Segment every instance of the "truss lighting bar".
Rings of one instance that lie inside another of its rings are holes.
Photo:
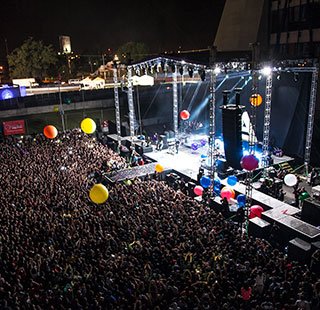
[[[263,167],[267,167],[268,163],[268,159],[269,139],[270,132],[271,114],[271,107],[272,87],[272,72],[266,76],[266,92],[265,103],[264,124],[263,136],[262,157],[262,163]]]
[[[317,85],[318,79],[318,68],[315,68],[312,74],[311,90],[310,94],[309,107],[308,117],[307,130],[306,139],[305,150],[304,161],[307,167],[310,162],[310,159],[312,142],[313,128],[314,122],[314,118],[316,102]]]
[[[132,67],[128,67],[128,94],[127,92],[128,100],[129,118],[130,136],[133,137],[135,133],[134,131],[135,127],[134,115],[134,111],[133,92],[132,73]]]
[[[215,116],[216,100],[215,94],[216,90],[216,74],[214,70],[210,70],[210,109],[209,140],[209,153],[211,173],[212,178],[216,177],[215,176],[215,146],[215,142],[216,126],[215,122],[216,114]]]
[[[172,72],[173,82],[173,113],[174,127],[174,131],[175,137],[177,140],[178,136],[178,97],[177,78],[177,68],[175,65],[175,69],[173,73]]]
[[[121,134],[121,127],[120,108],[119,100],[118,87],[118,83],[117,72],[117,68],[114,68],[113,71],[114,92],[115,107],[116,121],[117,134],[120,138]]]

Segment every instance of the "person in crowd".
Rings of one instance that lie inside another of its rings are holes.
[[[222,215],[209,207],[205,200],[200,202],[189,196],[148,175],[145,179],[135,178],[129,183],[120,182],[108,185],[109,199],[99,206],[91,201],[88,192],[96,180],[90,176],[103,167],[107,172],[112,170],[112,162],[117,162],[119,166],[127,167],[125,158],[76,129],[60,135],[58,140],[48,140],[42,135],[21,139],[9,136],[0,146],[0,226],[0,309],[193,309],[240,309],[251,307],[257,309],[292,309],[303,306],[300,300],[316,309],[320,293],[319,277],[306,265],[292,262],[280,251],[272,246],[269,241],[239,233],[238,226],[230,220],[226,221]],[[265,281],[257,278],[261,271],[266,277]]]

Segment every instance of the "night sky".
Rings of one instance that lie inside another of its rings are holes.
[[[114,50],[123,44],[130,41],[145,43],[149,47],[150,53],[158,53],[173,50],[178,50],[180,46],[182,50],[206,48],[213,43],[225,0],[203,0],[193,1],[191,5],[185,1],[164,0],[160,1],[151,0],[133,1],[73,0],[7,0],[1,3],[0,36],[0,56],[5,56],[5,42],[6,38],[9,53],[15,48],[21,45],[25,39],[31,36],[35,39],[44,41],[45,44],[51,44],[58,50],[59,46],[58,35],[67,35],[71,37],[72,50],[78,53],[100,53],[110,48]]]

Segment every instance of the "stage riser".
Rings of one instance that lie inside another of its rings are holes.
[[[300,238],[297,238],[290,240],[288,246],[288,258],[295,261],[298,261],[305,264],[310,264],[311,258],[311,244],[300,239]]]
[[[320,202],[315,200],[316,199],[309,198],[305,200],[304,199],[303,203],[301,215],[301,219],[306,222],[317,227],[318,226],[320,226]]]

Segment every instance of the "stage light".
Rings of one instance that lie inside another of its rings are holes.
[[[294,82],[298,82],[299,80],[299,74],[296,72],[294,72],[294,77],[293,78]]]
[[[217,67],[214,69],[214,73],[217,75],[221,73],[221,69],[218,67]]]
[[[268,67],[264,67],[261,71],[262,74],[266,76],[269,76],[272,72],[272,71],[271,67],[267,66]]]
[[[193,68],[191,67],[189,67],[188,70],[189,77],[192,78],[193,76]]]

